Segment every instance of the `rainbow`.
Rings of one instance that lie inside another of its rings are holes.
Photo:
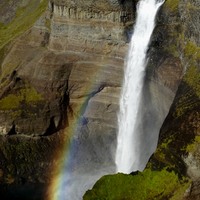
[[[81,118],[81,117],[85,110],[87,106],[88,102],[90,98],[93,94],[96,88],[95,89],[96,78],[101,72],[101,67],[99,67],[99,69],[95,71],[93,71],[92,77],[89,82],[86,86],[83,93],[85,95],[80,97],[81,100],[78,106],[77,105],[75,109],[72,110],[75,110],[70,118],[69,125],[64,132],[63,137],[63,146],[59,149],[57,153],[54,157],[55,160],[57,160],[58,164],[56,164],[52,170],[53,170],[54,174],[48,187],[47,191],[47,195],[46,195],[48,200],[65,200],[67,191],[66,184],[66,176],[70,176],[70,172],[71,170],[70,168],[73,161],[73,157],[71,156],[76,149],[75,141],[74,136],[82,119]]]

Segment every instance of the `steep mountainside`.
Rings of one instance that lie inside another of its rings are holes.
[[[147,70],[147,74],[160,84],[166,85],[174,91],[178,87],[174,101],[160,131],[160,135],[157,149],[151,158],[144,172],[131,175],[123,175],[105,176],[96,183],[93,189],[89,191],[85,194],[84,199],[94,199],[98,196],[103,198],[105,196],[116,199],[126,198],[135,199],[189,199],[196,200],[200,199],[199,186],[200,186],[199,161],[199,153],[200,117],[199,113],[200,103],[199,89],[200,83],[200,49],[199,45],[200,23],[199,13],[200,6],[199,1],[194,1],[190,2],[183,0],[175,1],[167,0],[164,5],[158,17],[158,24],[153,37],[149,53],[151,57]],[[182,71],[182,77],[178,84],[174,85],[175,81],[171,78],[178,75]],[[116,191],[117,184],[119,186],[117,195],[109,191]],[[171,63],[171,67],[166,68],[166,63]]]
[[[60,165],[56,155],[61,151],[64,144],[70,137],[73,126],[77,123],[76,136],[76,143],[80,145],[79,151],[75,156],[81,168],[87,168],[89,163],[95,162],[95,166],[101,166],[114,165],[114,153],[116,145],[117,119],[118,104],[123,76],[124,62],[135,17],[136,1],[130,0],[121,1],[113,0],[88,0],[84,1],[80,0],[31,0],[10,1],[2,0],[0,5],[0,117],[0,193],[7,198],[26,199],[26,195],[31,199],[42,199],[44,189],[56,172],[52,169]],[[198,199],[199,174],[199,90],[200,51],[199,28],[199,1],[195,0],[189,3],[185,0],[167,0],[160,12],[157,20],[157,24],[148,53],[150,57],[145,82],[144,95],[141,104],[146,114],[142,116],[147,125],[143,128],[148,131],[150,123],[152,128],[161,126],[165,117],[169,113],[161,129],[158,149],[149,162],[149,166],[143,176],[164,178],[169,177],[166,181],[173,182],[177,187],[183,194],[182,183],[186,189],[190,183],[184,178],[183,183],[177,178],[189,176],[193,182],[188,198]],[[174,192],[170,191],[160,196],[167,199]],[[104,181],[100,182],[97,187],[104,187]],[[131,176],[132,180],[143,175]],[[89,192],[85,198],[92,199]],[[155,173],[150,170],[162,170]],[[178,172],[179,177],[172,171]],[[117,181],[118,177],[114,181],[114,186]],[[126,179],[120,176],[120,180]]]
[[[65,140],[65,136],[69,137],[73,125],[78,119],[81,130],[85,135],[80,137],[85,139],[84,151],[88,152],[91,148],[88,144],[92,142],[101,149],[111,149],[110,143],[114,146],[116,127],[116,112],[118,108],[118,101],[122,76],[124,58],[127,48],[127,32],[129,24],[133,22],[134,13],[130,6],[132,0],[122,4],[109,2],[102,2],[102,6],[85,6],[85,2],[81,4],[53,1],[49,2],[46,11],[34,25],[29,28],[38,17],[39,11],[43,11],[47,1],[32,1],[23,1],[3,1],[1,9],[2,15],[1,21],[2,25],[0,31],[4,37],[1,37],[1,64],[0,85],[1,89],[0,98],[0,156],[1,182],[2,186],[1,191],[2,195],[18,195],[21,199],[24,190],[31,191],[35,194],[35,187],[41,195],[42,185],[46,186],[55,172],[51,170],[54,165],[60,165],[56,155],[61,150]],[[113,156],[109,155],[104,160],[109,160]],[[13,39],[27,29],[27,31],[15,39]],[[36,196],[28,194],[29,198]],[[2,14],[8,12],[7,17]],[[10,192],[13,187],[15,192]],[[94,3],[88,1],[88,5]],[[102,131],[106,133],[102,136]],[[22,187],[22,195],[20,193]]]

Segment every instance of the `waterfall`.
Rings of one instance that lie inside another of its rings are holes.
[[[116,162],[117,172],[130,173],[139,170],[143,170],[145,166],[141,162],[141,157],[144,152],[140,152],[143,144],[140,140],[140,133],[137,127],[139,122],[138,121],[140,117],[139,108],[141,99],[146,65],[147,63],[147,55],[148,46],[153,30],[155,26],[155,20],[156,14],[160,6],[163,4],[164,0],[140,0],[137,6],[137,15],[136,22],[133,34],[131,40],[128,55],[126,62],[126,66],[123,86],[121,95],[120,104],[120,109],[118,117],[119,130],[117,140],[117,145],[115,161]]]

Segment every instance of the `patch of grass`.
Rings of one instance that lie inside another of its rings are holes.
[[[186,148],[186,152],[188,153],[193,152],[195,151],[197,146],[200,144],[200,136],[195,136],[195,138],[193,142],[194,143],[189,144]]]
[[[200,95],[200,70],[194,65],[190,66],[189,65],[184,76],[183,79],[185,86],[185,91],[183,95],[179,96],[176,102],[175,107],[175,111],[173,115],[175,118],[183,116],[184,114],[185,113],[197,107],[198,107]]]
[[[184,43],[185,37],[183,33],[179,33],[184,30],[181,30],[183,28],[177,28],[177,25],[175,29],[175,27],[169,27],[169,29],[172,29],[169,34],[169,37],[172,38],[173,38],[171,42],[167,44],[166,45],[164,48],[167,52],[167,53],[171,54],[175,57],[179,58],[183,48],[184,48]],[[176,30],[177,29],[181,29],[178,31]]]
[[[165,5],[165,6],[171,10],[172,11],[174,11],[178,9],[179,1],[180,0],[166,0]]]
[[[22,97],[17,95],[11,94],[1,100],[0,101],[0,109],[3,110],[7,110],[14,109],[18,107],[19,107],[20,103],[23,99],[24,98],[20,98]]]
[[[21,64],[21,60],[19,58],[18,60],[16,56],[13,56],[13,60],[10,61],[6,63],[2,66],[2,71],[0,75],[1,80],[2,79],[6,77],[7,75],[11,74],[11,72],[15,70],[16,68],[17,70],[17,67]]]
[[[199,6],[196,6],[190,2],[187,2],[187,6],[186,4],[187,9],[194,10],[200,10]]]
[[[30,88],[23,89],[22,88],[21,93],[25,98],[25,100],[27,103],[36,102],[42,100],[43,100],[42,96],[32,87]]]
[[[194,66],[190,66],[192,67],[189,67],[183,79],[194,91],[199,98],[200,96],[200,72],[198,68]]]
[[[16,11],[16,16],[13,21],[5,25],[1,23],[0,26],[0,36],[1,34],[0,41],[0,49],[6,44],[17,36],[24,32],[26,30],[31,27],[31,26],[39,17],[46,9],[47,3],[48,2],[47,0],[43,0],[39,1],[40,0],[33,0],[25,7],[18,8],[17,13]]]
[[[175,195],[180,196],[178,197],[183,197],[185,189],[189,187],[189,180],[185,179],[180,181],[178,177],[174,172],[170,172],[165,169],[158,171],[151,171],[150,169],[146,169],[145,171],[135,176],[122,174],[110,175],[102,177],[94,186],[92,190],[87,191],[83,198],[85,200],[120,200],[124,199],[135,200],[144,200],[155,199],[159,200],[171,197]]]
[[[167,48],[166,48],[168,52],[169,52],[175,57],[179,57],[179,52],[177,46],[177,44],[172,44]]]
[[[28,87],[24,89],[22,89],[16,92],[16,94],[9,94],[9,95],[5,97],[0,100],[0,109],[3,110],[10,110],[15,109],[19,107],[21,103],[25,103],[28,104],[36,102],[43,100],[42,96],[32,87]]]
[[[165,167],[167,167],[171,169],[176,169],[177,167],[177,159],[173,152],[173,144],[176,139],[172,132],[172,134],[170,136],[162,140],[162,141],[158,146],[156,150],[153,155],[154,159],[160,163],[161,165],[160,164],[161,169]],[[151,165],[148,165],[149,170],[150,169],[153,169]]]
[[[185,46],[184,53],[185,57],[190,58],[188,59],[193,59],[197,60],[195,59],[200,59],[200,47],[196,47],[198,46],[194,43],[190,41],[188,41]]]
[[[190,91],[186,91],[184,96],[183,94],[177,101],[175,105],[175,112],[173,114],[174,117],[177,118],[182,116],[189,111],[190,111],[196,107],[197,107],[199,103],[198,102],[198,101],[195,96],[192,88],[190,88]]]
[[[174,193],[172,197],[171,196],[170,200],[179,200],[184,199],[184,195],[186,191],[187,191],[190,186],[192,182],[193,181],[188,180],[190,181],[186,181],[186,182],[182,184],[182,186],[177,189]]]

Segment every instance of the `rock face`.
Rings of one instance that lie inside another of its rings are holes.
[[[199,61],[200,57],[199,38],[199,12],[200,6],[198,1],[189,2],[182,0],[176,1],[167,0],[159,14],[158,22],[149,51],[150,58],[147,71],[147,83],[156,83],[155,88],[164,86],[176,93],[173,103],[160,131],[160,135],[157,150],[151,158],[146,169],[142,175],[145,179],[148,170],[151,169],[152,180],[154,177],[153,173],[162,173],[164,169],[173,174],[175,172],[181,182],[181,188],[174,186],[170,193],[163,196],[165,192],[161,191],[155,198],[162,199],[200,199],[199,188],[199,133],[199,114],[200,102],[199,89],[200,79],[199,72],[200,68]],[[90,190],[85,194],[84,199],[89,199],[93,197],[104,197],[106,191],[112,189],[112,184],[117,185],[121,183],[115,176],[104,177],[97,182],[92,190]],[[143,184],[143,191],[151,191],[151,187],[148,187],[146,182],[139,181],[141,174],[133,176],[132,181],[137,181],[137,184]],[[118,190],[118,196],[122,191],[121,196],[124,197],[123,189],[128,188],[129,182],[127,185],[123,182],[124,186]],[[169,182],[167,187],[168,189],[173,181]],[[190,178],[190,181],[184,177]],[[130,177],[127,177],[127,182]],[[112,178],[115,179],[112,183]]]
[[[75,122],[79,122],[78,126],[77,137],[85,138],[81,147],[86,152],[92,152],[89,143],[95,144],[100,143],[98,152],[102,152],[97,160],[95,152],[88,156],[88,162],[96,158],[97,162],[114,161],[110,154],[104,159],[102,148],[108,152],[114,148],[116,135],[118,102],[123,73],[124,56],[127,49],[127,39],[125,33],[129,24],[133,22],[132,18],[124,19],[129,11],[133,16],[133,10],[126,9],[126,4],[120,4],[116,6],[110,2],[110,7],[102,10],[98,7],[93,11],[87,7],[77,6],[70,7],[70,16],[67,15],[69,8],[60,2],[49,2],[49,7],[42,17],[28,30],[22,35],[3,47],[1,51],[1,62],[0,125],[1,143],[0,151],[1,163],[0,167],[1,172],[2,195],[11,194],[6,184],[11,184],[10,188],[23,184],[28,188],[35,183],[47,183],[54,172],[49,170],[59,162],[54,159],[56,152],[62,149],[64,139]],[[11,25],[9,21],[2,19],[3,28]],[[81,162],[85,165],[84,157],[79,156]],[[21,4],[17,4],[14,13]],[[76,10],[78,15],[72,14]],[[12,195],[6,198],[14,198]],[[115,19],[110,19],[116,15]]]
[[[133,6],[134,8],[134,1],[126,1],[123,3],[108,1],[89,1],[85,2],[75,1],[53,1],[50,5],[52,12],[53,17],[52,19],[50,40],[49,43],[49,47],[51,50],[62,51],[74,51],[92,53],[98,53],[98,54],[123,58],[125,54],[126,50],[125,45],[126,39],[128,32],[125,32],[125,24],[132,24],[134,17]]]
[[[62,148],[64,137],[68,137],[72,127],[76,122],[75,140],[74,144],[80,148],[73,155],[75,159],[73,166],[81,175],[83,169],[90,173],[90,168],[101,166],[106,167],[114,165],[114,157],[117,126],[117,120],[118,104],[123,76],[124,62],[128,47],[128,43],[131,32],[130,28],[134,22],[136,1],[129,0],[121,1],[110,0],[90,1],[53,0],[48,2],[48,9],[33,26],[20,36],[8,43],[6,39],[0,44],[6,44],[0,51],[0,138],[0,183],[6,187],[1,190],[3,194],[8,193],[7,185],[15,186],[24,184],[28,187],[36,183],[47,184],[49,177],[53,176],[52,165],[59,165],[55,155]],[[199,4],[197,0],[190,3],[181,0],[177,3],[167,0],[159,15],[156,29],[149,50],[149,62],[145,81],[144,94],[141,104],[141,112],[146,113],[142,116],[147,126],[143,127],[148,131],[148,127],[154,123],[156,128],[161,125],[168,112],[175,95],[177,95],[161,131],[160,145],[165,138],[171,137],[176,129],[178,133],[173,144],[179,143],[179,138],[187,132],[190,136],[188,141],[183,140],[185,144],[191,142],[199,133],[198,111],[199,107],[199,42]],[[186,155],[185,151],[180,153],[185,159],[189,175],[195,179],[191,192],[192,196],[197,196],[198,180],[198,139],[196,137],[195,150]],[[12,21],[18,8],[26,8],[25,1],[20,1],[13,6],[3,1],[0,13],[4,13],[10,5],[13,9],[9,13],[9,17],[0,18],[3,28],[9,33],[10,21]],[[159,164],[163,166],[158,157],[151,161]],[[23,20],[30,19],[25,13]],[[181,156],[181,163],[185,163]],[[98,174],[99,178],[104,174]]]
[[[198,172],[199,170],[199,133],[199,107],[200,103],[199,88],[200,81],[199,72],[200,68],[199,61],[200,57],[199,38],[197,33],[200,31],[198,27],[200,22],[199,17],[199,1],[194,1],[189,3],[185,1],[179,1],[176,6],[169,0],[165,3],[161,17],[163,25],[162,28],[158,29],[155,38],[157,34],[165,37],[159,37],[158,49],[163,49],[166,57],[173,57],[181,64],[184,71],[184,75],[179,85],[175,98],[168,115],[161,129],[158,149],[153,158],[159,160],[159,162],[167,166],[171,166],[176,163],[175,171],[179,171],[180,174],[185,175],[187,174],[193,181],[191,189],[191,197],[189,194],[188,199],[199,199],[199,195],[197,191],[197,187],[200,177]],[[165,158],[163,161],[163,155],[159,155],[162,150]],[[177,65],[175,61],[173,66]]]
[[[1,83],[3,90],[1,93],[2,114],[6,116],[1,118],[1,127],[5,135],[13,128],[17,134],[36,135],[48,135],[49,126],[54,127],[54,132],[64,127],[67,122],[67,109],[72,110],[69,105],[69,101],[74,102],[74,99],[84,100],[84,96],[89,96],[94,94],[106,87],[111,87],[116,88],[120,86],[122,77],[123,59],[127,49],[126,36],[126,29],[128,22],[132,23],[133,19],[133,11],[130,7],[131,1],[124,3],[102,2],[103,5],[88,1],[88,5],[69,2],[56,2],[49,2],[49,10],[32,28],[10,45],[10,49],[2,63],[1,70]],[[16,93],[17,105],[2,105],[10,99],[11,100]],[[20,106],[25,107],[31,111],[24,114],[20,112]],[[27,99],[33,91],[33,99]],[[14,112],[14,117],[10,117],[9,112]],[[122,17],[127,17],[125,21]],[[117,77],[112,79],[113,75]],[[110,7],[106,7],[109,3]],[[91,10],[91,5],[94,10]]]

